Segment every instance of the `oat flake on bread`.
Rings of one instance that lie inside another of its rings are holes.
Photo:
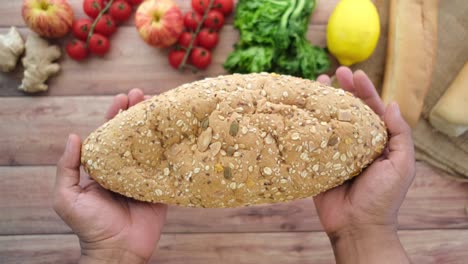
[[[242,75],[238,74],[217,77],[186,84],[140,103],[121,113],[89,135],[82,145],[82,164],[91,177],[107,189],[138,200],[193,207],[234,207],[258,204],[283,202],[312,196],[332,188],[357,175],[376,158],[381,154],[387,141],[387,133],[384,123],[370,108],[350,93],[312,81],[284,75],[262,73]]]

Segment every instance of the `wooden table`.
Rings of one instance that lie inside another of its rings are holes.
[[[11,74],[0,74],[0,263],[75,263],[80,253],[77,239],[51,208],[51,192],[55,177],[55,164],[63,149],[68,133],[74,132],[84,137],[104,121],[104,114],[114,94],[128,91],[131,87],[140,87],[147,94],[157,94],[186,82],[223,73],[221,65],[238,37],[229,18],[228,25],[222,30],[220,45],[215,51],[213,65],[206,71],[195,74],[181,74],[169,67],[166,61],[166,52],[148,47],[140,40],[132,23],[125,24],[112,39],[112,52],[103,59],[93,58],[83,63],[77,63],[65,57],[61,60],[62,72],[50,81],[50,92],[36,96],[29,96],[18,92],[16,88],[22,76],[22,68]],[[158,250],[154,254],[152,263],[333,263],[333,254],[328,240],[321,227],[311,198],[286,204],[232,209],[192,209],[171,207]],[[468,219],[465,207],[468,200],[468,185],[454,181],[441,172],[423,163],[417,163],[417,176],[400,211],[400,236],[405,248],[415,263],[468,263]],[[325,26],[329,15],[337,1],[321,1],[311,21],[308,38],[318,45],[325,45]],[[18,26],[24,34],[30,33],[24,26],[20,13],[21,1],[0,0],[0,34],[5,33],[12,24]],[[70,0],[78,17],[83,17],[80,0]],[[184,12],[190,10],[189,1],[177,0]]]

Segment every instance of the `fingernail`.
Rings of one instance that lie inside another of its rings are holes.
[[[351,69],[349,67],[345,66],[339,66],[337,70],[340,69]]]
[[[355,74],[359,74],[362,75],[367,76],[365,72],[363,70],[359,69],[355,71]]]

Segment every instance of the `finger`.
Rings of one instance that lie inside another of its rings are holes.
[[[160,235],[166,221],[167,213],[168,209],[168,205],[160,203],[156,203],[158,204],[153,204],[151,205],[154,213],[157,215],[158,219],[157,223],[158,229],[158,234]]]
[[[317,81],[323,84],[327,85],[331,85],[331,80],[329,76],[324,74],[323,74],[319,76],[318,75]]]
[[[383,116],[385,112],[385,108],[383,103],[374,86],[370,80],[364,72],[359,70],[354,73],[355,94],[369,106],[374,112],[380,116]]]
[[[336,76],[339,86],[343,89],[349,92],[354,93],[355,89],[355,86],[353,78],[353,74],[351,70],[347,67],[341,66],[336,71]]]
[[[92,179],[81,167],[80,172],[80,177],[79,184],[82,189],[86,188],[89,184],[95,182],[94,179]]]
[[[344,200],[346,195],[347,190],[349,187],[349,181],[344,183],[343,184],[333,188],[321,193],[313,197],[314,202],[316,207],[320,210],[321,209],[321,205],[324,204],[324,200],[328,197],[333,197],[333,196],[340,202]]]
[[[80,139],[77,135],[71,134],[68,139],[65,150],[57,165],[56,179],[56,183],[55,187],[57,191],[58,190],[70,189],[74,187],[79,187],[80,173],[80,157],[81,143]]]
[[[160,238],[166,219],[168,208],[167,204],[157,203],[146,203],[133,200],[129,200],[129,198],[124,198],[121,196],[125,201],[129,203],[129,206],[133,213],[134,210],[135,215],[145,215],[149,217],[137,218],[135,224],[140,224],[144,226],[150,226],[150,228],[146,230],[150,234],[158,241]],[[151,213],[151,216],[148,214]]]
[[[160,203],[155,203],[157,204],[151,204],[151,206],[153,210],[158,216],[160,220],[161,221],[157,221],[161,224],[161,228],[165,221],[167,213],[168,205]]]
[[[112,119],[115,115],[117,115],[120,110],[125,110],[128,108],[129,100],[128,96],[124,94],[120,94],[116,96],[115,96],[113,101],[107,112],[106,117],[107,121],[108,120]]]
[[[133,89],[129,92],[128,96],[129,100],[129,107],[130,107],[137,104],[138,103],[144,100],[144,93],[139,89]]]
[[[401,115],[398,104],[395,102],[389,103],[389,105],[384,116],[384,120],[387,126],[388,130],[390,134],[390,138],[389,147],[390,153],[396,151],[413,152],[414,150],[411,132],[411,130],[409,126]]]
[[[413,167],[414,161],[414,147],[412,137],[411,130],[409,126],[402,117],[397,103],[393,102],[387,107],[387,109],[384,116],[384,120],[387,126],[389,133],[390,139],[388,145],[389,150],[388,157],[392,162],[397,170],[407,170]]]

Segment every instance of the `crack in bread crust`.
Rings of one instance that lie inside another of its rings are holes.
[[[91,177],[107,189],[142,201],[159,202],[194,207],[231,207],[281,202],[312,196],[336,186],[358,174],[382,152],[387,140],[386,128],[378,116],[358,99],[347,92],[311,81],[289,76],[262,73],[258,74],[220,76],[184,85],[141,103],[119,114],[94,132],[84,141],[82,149],[82,164]]]

